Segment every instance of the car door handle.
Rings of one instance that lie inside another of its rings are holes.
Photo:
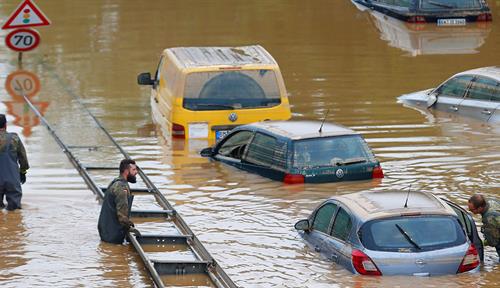
[[[317,246],[316,245],[314,249],[316,252],[320,252],[322,250]]]
[[[458,111],[459,110],[457,106],[450,106],[449,109],[454,111]]]
[[[490,111],[486,109],[485,109],[481,111],[481,113],[487,115],[491,115],[491,111]]]

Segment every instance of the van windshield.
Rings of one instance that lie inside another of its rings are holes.
[[[451,216],[428,215],[422,216],[405,216],[373,220],[363,225],[358,234],[363,245],[369,250],[401,252],[402,251],[426,251],[446,248],[460,245],[466,242],[465,232],[462,229],[457,219]]]
[[[260,69],[260,70],[220,71],[196,72],[187,75],[183,104],[184,109],[197,111],[202,110],[224,110],[272,107],[281,104],[280,92],[275,73],[271,70]]]
[[[421,4],[420,8],[426,10],[433,10],[454,9],[461,9],[480,8],[480,5],[479,0],[422,0],[420,6]]]
[[[293,166],[296,168],[303,168],[324,167],[342,165],[346,165],[371,161],[374,161],[374,157],[363,138],[359,135],[346,135],[342,136],[316,138],[301,140],[294,142],[294,159]]]

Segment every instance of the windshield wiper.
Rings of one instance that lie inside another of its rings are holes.
[[[355,158],[350,158],[345,160],[342,164],[345,165],[361,163],[367,162],[368,161],[364,158],[362,157],[359,157]]]
[[[235,109],[234,107],[230,105],[218,104],[207,104],[199,103],[201,104],[196,104],[197,107],[213,107],[226,108],[230,110],[234,110]]]
[[[406,240],[416,248],[419,250],[421,250],[421,248],[410,236],[406,231],[397,224],[395,224],[395,225],[400,232],[406,239]]]
[[[439,2],[431,1],[427,1],[428,4],[429,2],[429,4],[441,7],[448,8],[456,8],[452,5],[451,5]]]

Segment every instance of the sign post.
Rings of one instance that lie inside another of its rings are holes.
[[[9,17],[7,21],[3,24],[2,29],[7,29],[20,28],[9,33],[5,39],[7,47],[19,53],[18,59],[20,67],[22,63],[22,52],[31,50],[37,47],[40,41],[40,37],[37,31],[33,29],[25,29],[29,27],[40,26],[47,26],[51,24],[49,20],[32,0],[24,0]]]

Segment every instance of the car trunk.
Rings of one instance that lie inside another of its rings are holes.
[[[320,183],[327,182],[346,181],[357,180],[372,179],[373,168],[379,164],[376,162],[364,162],[354,164],[324,167],[312,168],[304,169],[302,173],[296,173],[305,175],[305,183]]]
[[[449,274],[453,274],[457,273],[459,267],[469,246],[467,242],[462,245],[436,250],[421,252],[411,252],[407,253],[397,252],[392,252],[365,250],[364,252],[370,257],[383,275],[404,275],[427,276]]]

